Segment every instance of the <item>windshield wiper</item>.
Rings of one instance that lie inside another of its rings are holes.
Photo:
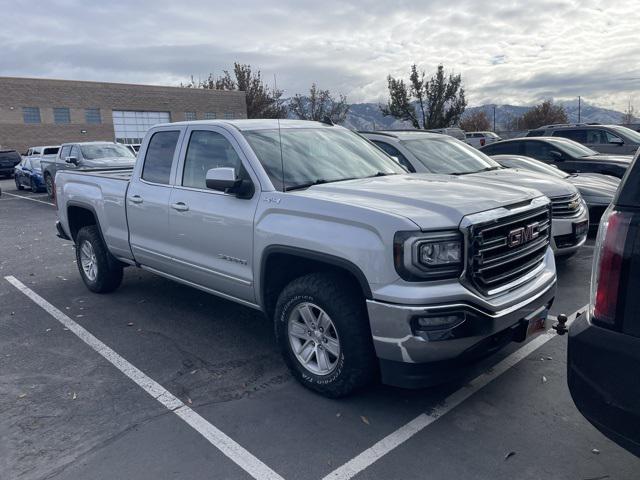
[[[331,180],[321,179],[317,179],[313,181],[288,187],[285,187],[284,191],[288,191],[308,188],[315,185],[338,182],[357,179],[359,177],[349,177],[347,178],[343,178]]]
[[[398,174],[394,172],[386,172],[378,171],[376,174],[365,177],[362,178],[372,178],[385,176],[396,175]]]

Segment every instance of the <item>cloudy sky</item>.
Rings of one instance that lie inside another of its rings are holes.
[[[580,95],[590,103],[623,110],[631,97],[640,109],[640,10],[637,0],[495,0],[485,1],[457,0],[437,1],[371,0],[352,2],[333,0],[250,0],[244,1],[192,0],[84,0],[30,1],[0,0],[3,21],[0,30],[0,75],[45,77],[175,85],[193,75],[198,78],[230,68],[235,60],[259,68],[270,84],[277,75],[277,84],[287,96],[307,90],[311,83],[346,94],[351,102],[385,100],[387,75],[405,76],[413,61],[431,73],[439,63],[463,76],[470,106],[490,102],[526,105],[543,98],[570,99]]]

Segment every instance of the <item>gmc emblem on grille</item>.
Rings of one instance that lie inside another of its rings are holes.
[[[522,227],[512,230],[508,234],[508,246],[513,248],[528,243],[537,238],[538,238],[540,233],[538,229],[539,227],[539,222],[535,222],[524,227]]]

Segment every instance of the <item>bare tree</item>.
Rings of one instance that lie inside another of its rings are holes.
[[[246,96],[247,118],[285,118],[287,114],[287,109],[282,98],[283,91],[265,85],[261,77],[261,71],[253,72],[250,65],[234,63],[233,75],[226,69],[219,78],[210,73],[206,80],[196,82],[192,75],[188,84],[180,84],[186,88],[199,88],[215,90],[244,91]]]
[[[486,131],[491,130],[491,124],[489,119],[484,111],[480,110],[473,111],[474,112],[464,116],[463,117],[459,125],[462,130],[471,132],[476,131]]]
[[[511,120],[509,129],[517,130],[532,129],[538,128],[544,125],[562,123],[567,123],[568,119],[565,109],[560,105],[555,105],[552,100],[546,100],[530,109],[521,116]]]
[[[408,83],[401,79],[397,79],[389,75],[387,78],[389,94],[389,99],[386,105],[379,106],[384,116],[392,116],[401,120],[411,122],[414,128],[421,129],[446,128],[458,123],[466,107],[466,101],[462,84],[461,75],[450,75],[446,78],[443,65],[439,65],[436,72],[429,80],[424,71],[419,72],[416,65],[412,65]]]
[[[631,102],[631,98],[628,103],[628,106],[622,116],[622,124],[629,124],[634,123],[635,117],[635,111],[634,107]]]
[[[324,121],[328,119],[337,124],[342,123],[345,119],[350,107],[345,96],[341,94],[336,98],[331,94],[329,90],[320,90],[314,82],[311,87],[308,95],[303,95],[297,94],[290,100],[289,109],[297,118],[307,120]]]

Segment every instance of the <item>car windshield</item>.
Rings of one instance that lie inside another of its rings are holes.
[[[565,153],[574,158],[579,157],[583,157],[597,155],[599,153],[579,143],[572,140],[566,139],[553,139],[548,141]]]
[[[93,160],[105,158],[119,158],[136,159],[129,149],[121,145],[105,143],[106,144],[91,144],[81,145],[80,148],[83,158],[89,160]]]
[[[450,137],[434,137],[404,140],[402,142],[411,153],[432,173],[451,174],[467,174],[499,169],[500,165],[485,154],[466,144]]]
[[[290,128],[247,131],[243,133],[271,180],[275,188],[286,191],[318,184],[385,175],[407,173],[405,169],[399,165],[390,157],[358,135],[343,128],[321,127],[323,128]]]
[[[610,126],[609,128],[622,135],[627,137],[627,138],[635,143],[640,143],[640,133],[627,127],[621,126]]]
[[[495,159],[502,165],[509,168],[516,168],[549,175],[563,179],[570,177],[570,175],[559,169],[533,159],[515,158],[506,158],[504,159],[496,157]]]
[[[41,170],[41,162],[39,159],[35,158],[31,158],[30,160],[31,164],[31,168],[34,170]]]

